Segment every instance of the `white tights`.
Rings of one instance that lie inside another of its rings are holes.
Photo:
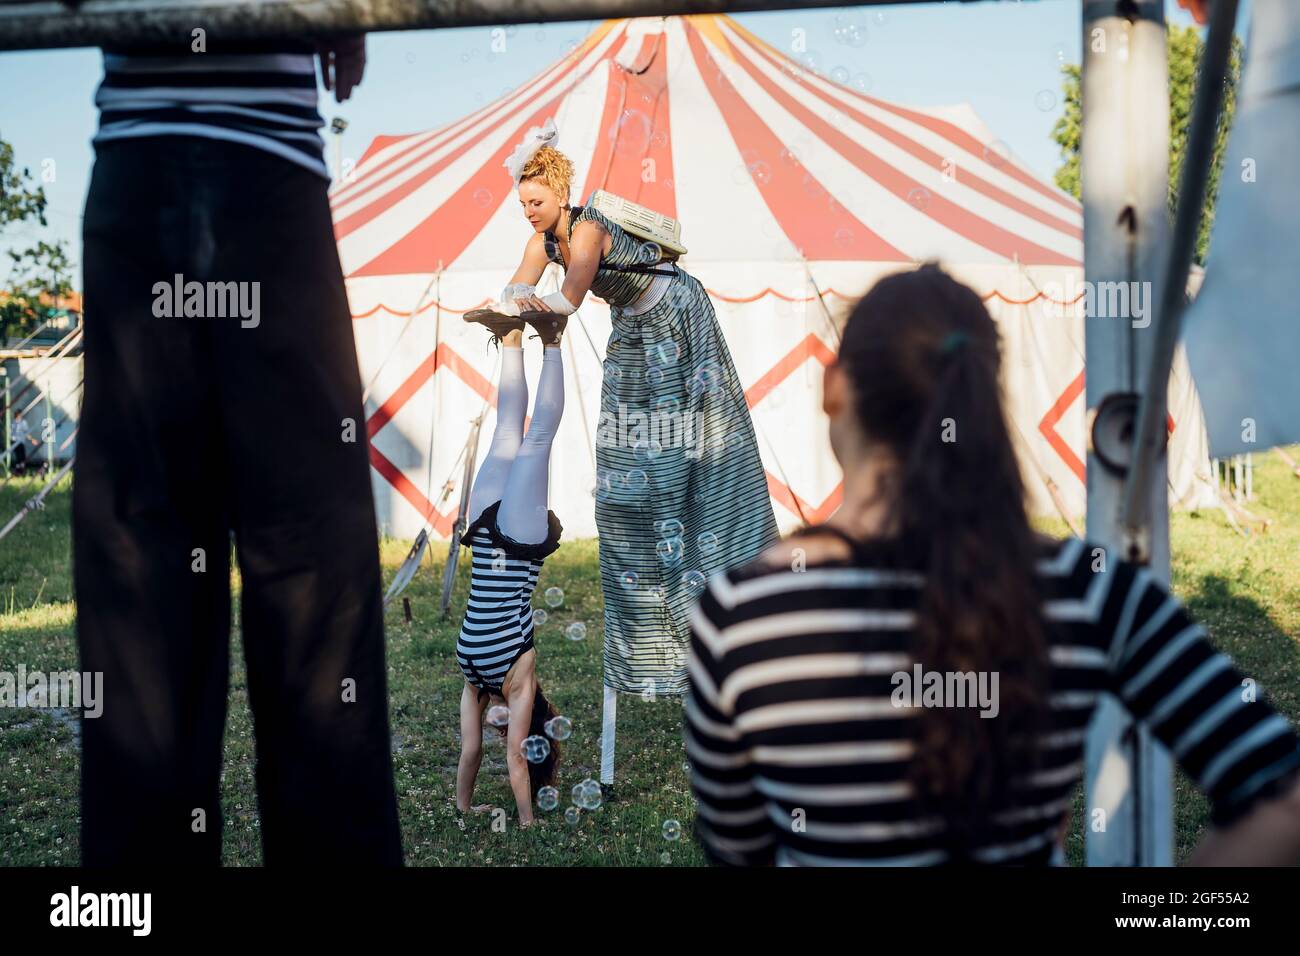
[[[535,544],[546,540],[548,533],[548,484],[550,451],[564,409],[564,390],[562,357],[560,348],[543,348],[543,361],[532,417],[526,435],[523,428],[529,393],[524,374],[522,347],[502,346],[501,376],[498,386],[497,418],[488,454],[478,472],[472,488],[468,517],[471,524],[495,501],[502,501],[498,514],[498,525],[502,534],[522,544]]]

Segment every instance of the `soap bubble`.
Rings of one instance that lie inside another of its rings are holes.
[[[596,810],[602,805],[603,797],[600,785],[595,779],[588,778],[573,787],[572,794],[574,804],[578,807],[585,810]]]
[[[637,586],[639,579],[635,571],[627,570],[620,575],[620,582],[624,589],[629,590],[634,590]]]
[[[558,607],[564,602],[564,593],[561,588],[554,586],[549,588],[545,591],[544,598],[547,604],[553,608]]]
[[[557,788],[550,786],[544,786],[537,791],[537,803],[539,808],[543,811],[550,811],[557,808],[559,800],[559,794]]]
[[[629,109],[623,111],[611,128],[608,134],[616,150],[638,158],[644,155],[650,142],[653,129],[651,121],[647,115],[639,110]]]
[[[508,707],[503,705],[494,705],[487,710],[486,720],[489,725],[500,728],[508,725],[510,713]]]
[[[680,400],[674,396],[663,396],[656,401],[655,405],[655,409],[658,415],[662,417],[670,417],[676,415],[680,409]]]
[[[544,725],[544,730],[547,736],[556,741],[562,741],[568,739],[572,733],[572,723],[569,718],[562,716],[557,716],[546,721]]]
[[[567,823],[574,826],[578,822],[581,812],[579,808],[575,806],[571,806],[566,809],[564,816]]]
[[[568,639],[572,641],[580,641],[585,640],[587,632],[586,624],[580,621],[576,621],[567,626],[565,633]]]
[[[931,195],[929,191],[923,187],[916,187],[909,192],[907,198],[908,203],[919,210],[924,210],[929,206],[931,199]]]
[[[656,528],[661,536],[669,538],[682,535],[684,531],[684,527],[680,520],[674,518],[667,519],[660,523],[657,523]]]
[[[672,819],[664,821],[662,829],[664,839],[668,841],[676,841],[680,839],[681,833],[681,825],[679,821]]]
[[[1057,101],[1055,93],[1048,89],[1043,89],[1038,92],[1035,97],[1035,105],[1040,111],[1047,112],[1051,111],[1055,106]]]
[[[676,363],[680,356],[680,346],[673,340],[669,339],[658,343],[654,347],[652,353],[654,359],[658,364],[669,365]]]
[[[684,543],[682,537],[670,537],[659,541],[656,545],[656,552],[661,562],[667,565],[671,566],[681,561],[684,556]]]
[[[549,742],[545,737],[538,735],[531,735],[522,742],[521,749],[526,759],[531,763],[538,764],[546,760],[550,753],[551,748]]]
[[[705,531],[698,536],[697,541],[697,546],[701,553],[706,555],[714,553],[719,548],[719,539],[716,534],[710,531]]]
[[[705,576],[699,570],[689,570],[682,575],[681,582],[691,596],[699,595],[703,590],[706,582]]]
[[[648,484],[648,477],[645,471],[641,469],[632,469],[627,473],[626,480],[627,489],[632,492],[644,490]]]
[[[544,609],[538,608],[533,610],[533,619],[535,627],[540,627],[545,625],[549,619],[549,613]]]

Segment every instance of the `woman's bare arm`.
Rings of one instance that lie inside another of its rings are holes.
[[[518,284],[535,285],[542,275],[549,261],[545,250],[543,233],[536,233],[527,241],[521,263],[510,280],[510,284]]]
[[[561,290],[566,299],[576,307],[580,307],[590,289],[598,270],[606,232],[599,223],[587,221],[578,224],[570,239],[569,260]]]
[[[580,307],[594,280],[603,250],[605,231],[598,223],[587,221],[576,226],[570,242],[570,259],[563,283],[560,290],[565,299],[576,308]],[[554,311],[540,296],[534,295],[516,300],[520,309],[535,311]]]
[[[1261,801],[1242,818],[1229,826],[1212,830],[1202,839],[1188,861],[1188,865],[1221,867],[1292,866],[1300,862],[1300,779],[1288,791],[1274,799]]]
[[[457,808],[463,812],[470,809],[477,776],[481,764],[482,746],[482,719],[483,705],[475,691],[466,682],[460,704],[461,752],[457,767],[456,801]]]

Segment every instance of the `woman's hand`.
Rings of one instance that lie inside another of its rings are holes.
[[[366,63],[366,38],[364,33],[322,40],[316,44],[320,60],[322,81],[326,91],[334,91],[338,104],[345,102],[362,79]]]
[[[514,300],[520,311],[551,312],[553,311],[542,299],[535,295],[531,295],[523,298],[518,298]]]

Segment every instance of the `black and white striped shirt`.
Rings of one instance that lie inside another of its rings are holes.
[[[320,132],[323,121],[318,111],[315,55],[308,46],[295,51],[140,53],[104,52],[105,75],[94,98],[100,113],[100,125],[93,142],[97,144],[129,138],[155,136],[191,136],[239,143],[269,152],[307,168],[328,179]]]
[[[943,822],[922,814],[907,778],[920,709],[893,706],[894,674],[913,668],[909,651],[921,576],[842,561],[794,571],[761,569],[752,564],[712,576],[693,614],[685,731],[697,804],[696,832],[713,860],[736,865],[932,865],[953,861]],[[1046,546],[1039,565],[1050,657],[1050,725],[1040,735],[1040,761],[1034,771],[1013,779],[1011,804],[995,814],[991,838],[972,849],[969,860],[986,863],[1048,863],[1062,819],[1082,776],[1085,735],[1100,694],[1110,692],[1157,736],[1212,802],[1215,823],[1228,823],[1285,782],[1300,765],[1300,742],[1286,720],[1243,687],[1243,677],[1148,571],[1104,555],[1108,570],[1093,571],[1099,550],[1077,538]]]
[[[542,565],[540,560],[511,557],[495,546],[487,530],[480,528],[467,535],[466,542],[473,548],[470,593],[456,647],[456,656],[466,680],[475,687],[499,692],[505,676],[518,657],[534,646],[534,625],[531,601]]]
[[[516,660],[534,646],[534,614],[531,602],[545,558],[558,549],[563,528],[554,512],[547,511],[548,534],[545,540],[536,544],[522,544],[505,536],[497,523],[501,501],[495,501],[466,528],[460,542],[472,548],[470,593],[456,647],[457,660],[467,681],[481,690],[501,691],[503,681]]]

